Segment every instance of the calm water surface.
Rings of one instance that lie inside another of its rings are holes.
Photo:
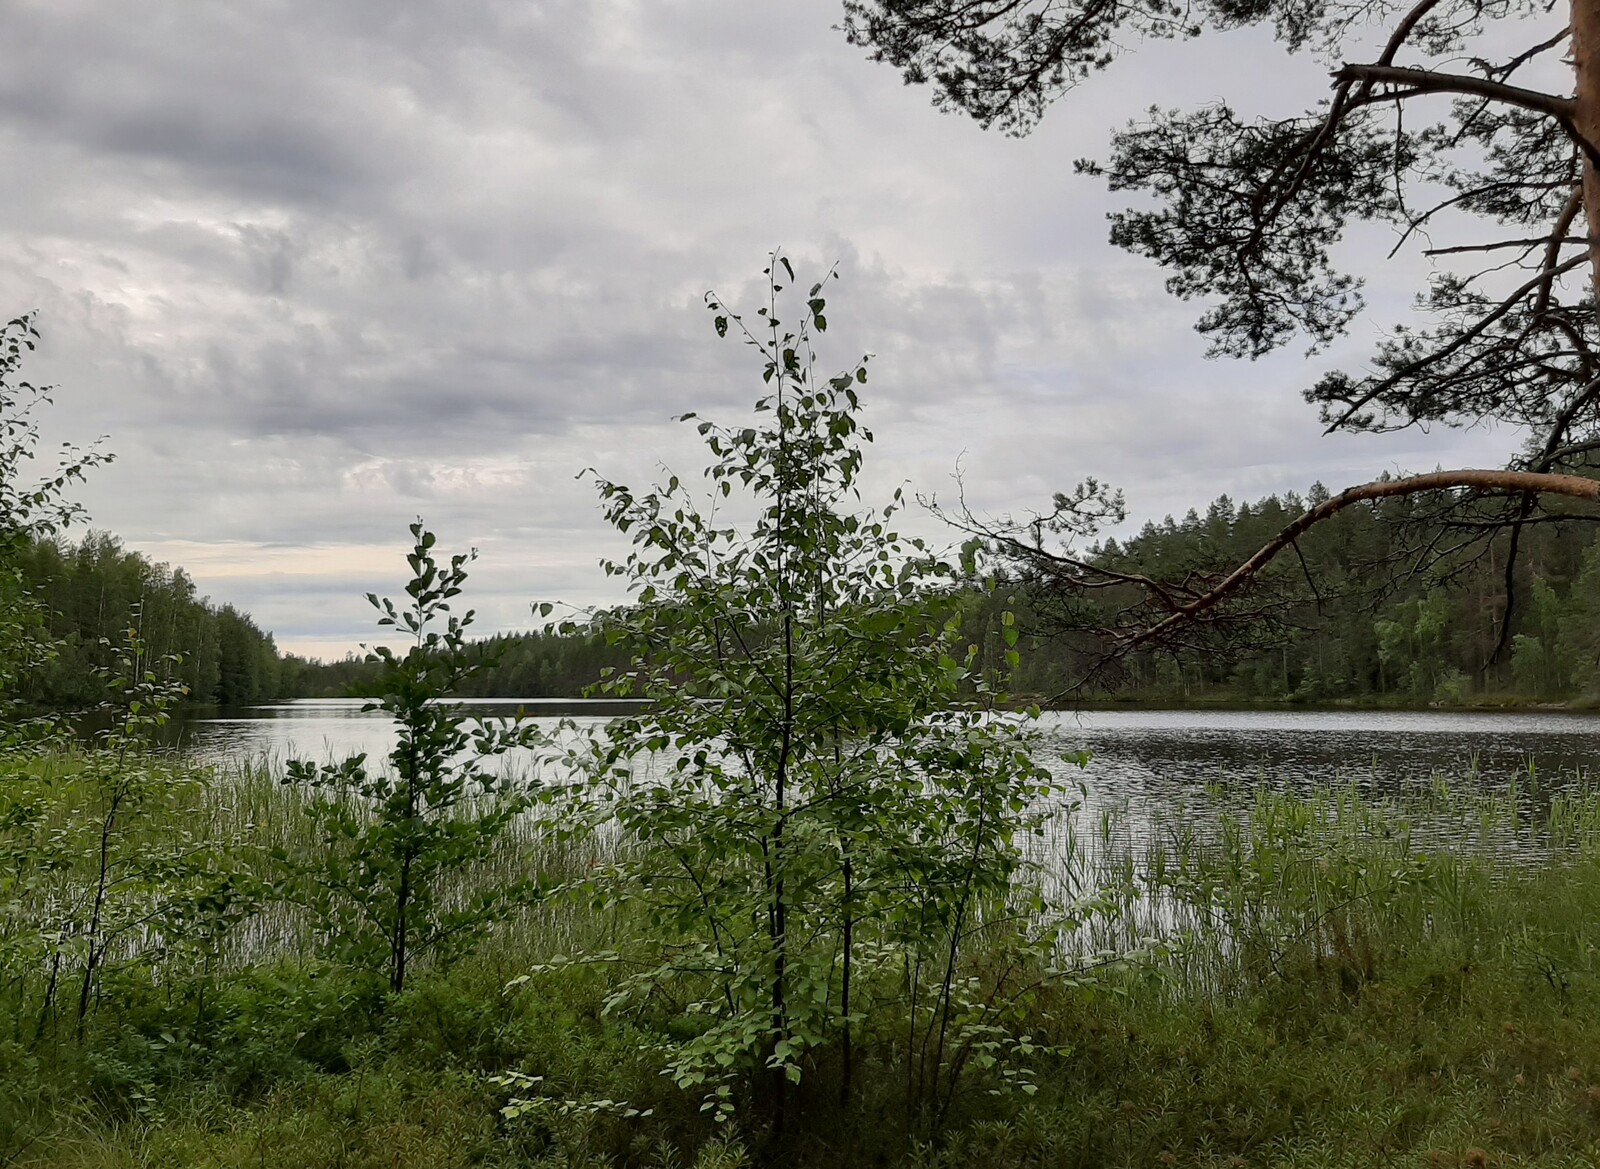
[[[1491,713],[1472,712],[1121,710],[1047,716],[1047,740],[1057,751],[1088,750],[1093,757],[1079,776],[1086,787],[1076,840],[1092,850],[1096,827],[1126,842],[1163,836],[1182,823],[1204,832],[1223,808],[1245,812],[1262,786],[1291,793],[1356,785],[1366,796],[1415,796],[1427,792],[1440,777],[1454,790],[1486,795],[1516,790],[1515,806],[1532,816],[1488,823],[1471,814],[1471,802],[1455,806],[1401,799],[1410,832],[1426,847],[1474,847],[1535,864],[1546,843],[1537,826],[1541,806],[1560,788],[1600,774],[1600,715],[1547,712]],[[1067,838],[1053,833],[1055,847]]]
[[[1113,839],[1134,845],[1162,838],[1180,824],[1204,830],[1224,808],[1245,810],[1261,785],[1289,792],[1355,785],[1372,796],[1425,792],[1437,775],[1456,787],[1496,793],[1517,784],[1519,806],[1532,810],[1552,792],[1585,776],[1600,776],[1600,714],[1323,711],[1117,710],[1044,714],[1040,758],[1074,790],[1074,808],[1029,849],[1062,874],[1074,868],[1065,858],[1093,856]],[[329,699],[250,708],[187,721],[181,739],[187,752],[209,762],[245,759],[331,761],[363,751],[376,762],[395,744],[394,724],[380,712],[362,712],[363,700]],[[1456,812],[1407,817],[1411,829],[1424,843],[1477,846],[1534,863],[1544,847],[1532,821],[1489,829]],[[612,701],[543,700],[520,703],[527,715],[553,725],[563,717],[595,729],[638,704]],[[463,702],[472,714],[490,717],[513,715],[520,704],[491,700]],[[1092,756],[1085,769],[1065,761],[1061,756],[1084,750]],[[506,766],[528,763],[512,756]]]
[[[245,758],[280,762],[290,758],[329,761],[364,752],[375,762],[392,749],[397,738],[393,721],[380,711],[364,712],[365,699],[306,699],[280,704],[226,710],[214,716],[186,719],[181,730],[180,744],[190,755],[208,762]],[[622,700],[539,699],[516,701],[473,699],[458,702],[471,715],[489,718],[514,716],[521,710],[532,719],[553,725],[564,718],[583,726],[600,726],[618,714],[639,709],[639,703]]]
[[[1437,773],[1456,780],[1474,772],[1490,784],[1537,775],[1542,784],[1559,784],[1600,767],[1600,714],[1332,711],[1120,710],[1044,714],[1045,762],[1100,792],[1134,796],[1203,788],[1206,784],[1251,785],[1263,782],[1290,790],[1353,782],[1380,792],[1426,783]],[[381,712],[363,713],[361,699],[323,699],[249,708],[188,721],[184,733],[185,749],[207,761],[243,757],[333,759],[363,751],[376,760],[394,745],[394,728]],[[520,703],[476,699],[462,704],[472,713],[491,717],[515,713],[520,704],[531,717],[552,723],[562,718],[597,727],[635,704],[604,700],[536,700]],[[1058,762],[1061,752],[1089,750],[1092,762],[1082,771]]]
[[[1074,745],[1094,754],[1087,772],[1101,785],[1128,788],[1264,782],[1289,789],[1354,782],[1379,791],[1428,782],[1437,773],[1456,780],[1474,772],[1490,783],[1529,779],[1530,771],[1547,783],[1567,781],[1600,765],[1600,715],[1555,713],[1143,710],[1048,715],[1049,738],[1065,748]]]

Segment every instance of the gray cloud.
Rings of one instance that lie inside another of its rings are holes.
[[[633,481],[700,465],[691,430],[669,421],[687,409],[733,418],[759,390],[759,373],[737,345],[714,338],[700,298],[708,287],[748,305],[767,249],[782,243],[808,274],[840,262],[825,361],[842,366],[871,350],[872,486],[946,492],[959,459],[975,506],[1018,511],[1089,472],[1126,484],[1141,517],[1235,496],[1356,479],[1388,466],[1491,460],[1513,435],[1402,436],[1386,442],[1325,441],[1297,390],[1328,363],[1363,357],[1370,333],[1312,365],[1292,353],[1249,366],[1202,362],[1189,307],[1167,299],[1158,273],[1104,244],[1109,195],[1070,171],[1073,157],[1101,152],[1108,128],[1149,105],[1206,99],[1241,82],[1262,108],[1319,97],[1323,77],[1251,33],[1144,49],[1076,95],[1029,141],[1002,139],[928,109],[925,95],[858,57],[829,27],[837,16],[811,0],[418,0],[270,0],[201,6],[173,0],[21,0],[7,10],[7,68],[0,78],[0,307],[39,309],[47,341],[29,373],[61,386],[51,437],[110,435],[120,458],[84,491],[98,523],[159,557],[189,566],[204,591],[249,608],[289,646],[330,652],[367,637],[363,592],[398,588],[405,523],[423,513],[451,546],[482,547],[474,588],[485,629],[526,626],[530,599],[615,600],[593,561],[614,548],[579,468]],[[1415,270],[1373,287],[1384,312],[1402,313]]]

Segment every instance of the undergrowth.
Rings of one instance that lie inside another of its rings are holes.
[[[1442,784],[1401,802],[1336,790],[1298,798],[1268,793],[1176,810],[1140,834],[1109,830],[1042,864],[1066,871],[1079,898],[1048,911],[1075,924],[1012,1027],[1026,1036],[1027,1091],[995,1072],[975,1077],[933,1134],[908,1121],[901,1039],[889,1015],[859,1034],[855,1097],[840,1105],[835,1051],[812,1052],[780,1145],[761,1141],[758,1110],[719,1124],[660,1071],[663,1050],[683,1040],[684,1017],[666,1003],[607,1010],[623,968],[551,960],[598,948],[621,930],[629,903],[541,902],[500,923],[473,955],[448,965],[423,965],[399,996],[357,971],[308,956],[313,929],[293,908],[263,903],[210,965],[171,948],[110,964],[80,1042],[69,1027],[39,1027],[40,978],[11,960],[0,993],[0,1165],[55,1166],[732,1166],[750,1164],[958,1166],[1247,1165],[1594,1165],[1600,1147],[1600,796],[1450,789]],[[187,838],[231,846],[231,861],[270,887],[272,851],[314,845],[290,804],[302,797],[251,768],[178,788]],[[7,778],[7,799],[32,799],[40,824],[61,823],[80,793],[75,755],[37,759]],[[492,865],[572,877],[598,861],[523,819],[506,836]],[[14,943],[49,899],[39,881],[6,886],[3,937]],[[997,985],[1012,961],[1002,943],[973,949],[965,973],[976,986]],[[511,1075],[534,1085],[531,1106],[508,1118]],[[140,825],[152,849],[169,828]]]

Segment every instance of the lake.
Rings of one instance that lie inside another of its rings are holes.
[[[1086,770],[1062,767],[1062,774],[1084,779],[1097,790],[1155,794],[1216,784],[1267,783],[1291,789],[1352,782],[1380,790],[1428,782],[1437,772],[1456,779],[1474,771],[1489,783],[1528,777],[1531,768],[1546,783],[1557,783],[1600,767],[1600,714],[1365,711],[1123,710],[1045,713],[1041,720],[1053,767],[1060,752],[1087,750],[1093,756]],[[184,721],[180,743],[190,754],[208,760],[243,757],[333,759],[364,751],[376,759],[394,745],[393,726],[381,712],[363,712],[361,699],[314,699],[227,711]],[[493,717],[513,714],[520,705],[531,717],[553,723],[562,718],[594,726],[638,705],[618,700],[529,700],[521,703],[484,698],[461,703],[470,713]]]
[[[1028,850],[1062,875],[1101,852],[1110,840],[1139,847],[1180,825],[1203,830],[1224,810],[1246,811],[1261,785],[1288,792],[1355,785],[1368,795],[1422,795],[1442,776],[1453,788],[1499,793],[1516,784],[1518,805],[1530,809],[1556,790],[1584,776],[1600,775],[1600,714],[1462,712],[1166,710],[1123,710],[1045,713],[1041,759],[1067,784],[1083,789],[1070,832],[1064,818]],[[359,698],[297,701],[190,718],[181,726],[181,747],[198,759],[335,760],[363,751],[378,761],[396,741],[393,724],[380,712],[363,712]],[[1430,811],[1424,799],[1406,813],[1413,836],[1429,845],[1474,846],[1534,863],[1544,848],[1532,822],[1478,821],[1467,806]],[[564,717],[594,728],[638,704],[603,700],[533,700],[520,704],[531,717],[553,724]],[[489,717],[515,714],[518,702],[474,700],[461,703],[473,714]],[[1081,769],[1061,758],[1064,753],[1090,751],[1088,766]]]

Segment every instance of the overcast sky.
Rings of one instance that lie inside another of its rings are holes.
[[[948,495],[959,463],[971,505],[990,512],[1023,511],[1090,473],[1126,487],[1134,522],[1201,506],[1221,491],[1241,500],[1323,481],[1336,489],[1386,470],[1501,463],[1516,436],[1481,432],[1325,439],[1299,391],[1330,365],[1359,363],[1419,286],[1416,262],[1380,265],[1380,235],[1350,242],[1377,309],[1344,346],[1309,360],[1296,348],[1259,363],[1207,362],[1191,324],[1199,309],[1168,299],[1158,270],[1107,245],[1105,213],[1120,204],[1071,162],[1104,154],[1109,130],[1148,107],[1227,97],[1246,110],[1286,112],[1318,99],[1327,74],[1254,32],[1142,48],[1059,106],[1031,138],[1011,140],[930,108],[928,96],[845,44],[827,0],[0,0],[6,54],[0,96],[0,312],[38,311],[44,345],[27,372],[60,388],[47,421],[52,439],[105,436],[118,457],[81,492],[96,525],[155,558],[185,566],[213,599],[242,605],[290,651],[337,656],[372,636],[364,592],[400,590],[407,522],[422,514],[447,546],[482,550],[470,590],[484,631],[531,627],[530,601],[594,604],[621,599],[595,561],[613,550],[582,467],[634,484],[702,465],[683,411],[736,421],[761,387],[747,353],[715,336],[701,299],[708,287],[752,306],[767,251],[782,245],[804,279],[837,262],[824,364],[842,367],[871,350],[869,485]]]

